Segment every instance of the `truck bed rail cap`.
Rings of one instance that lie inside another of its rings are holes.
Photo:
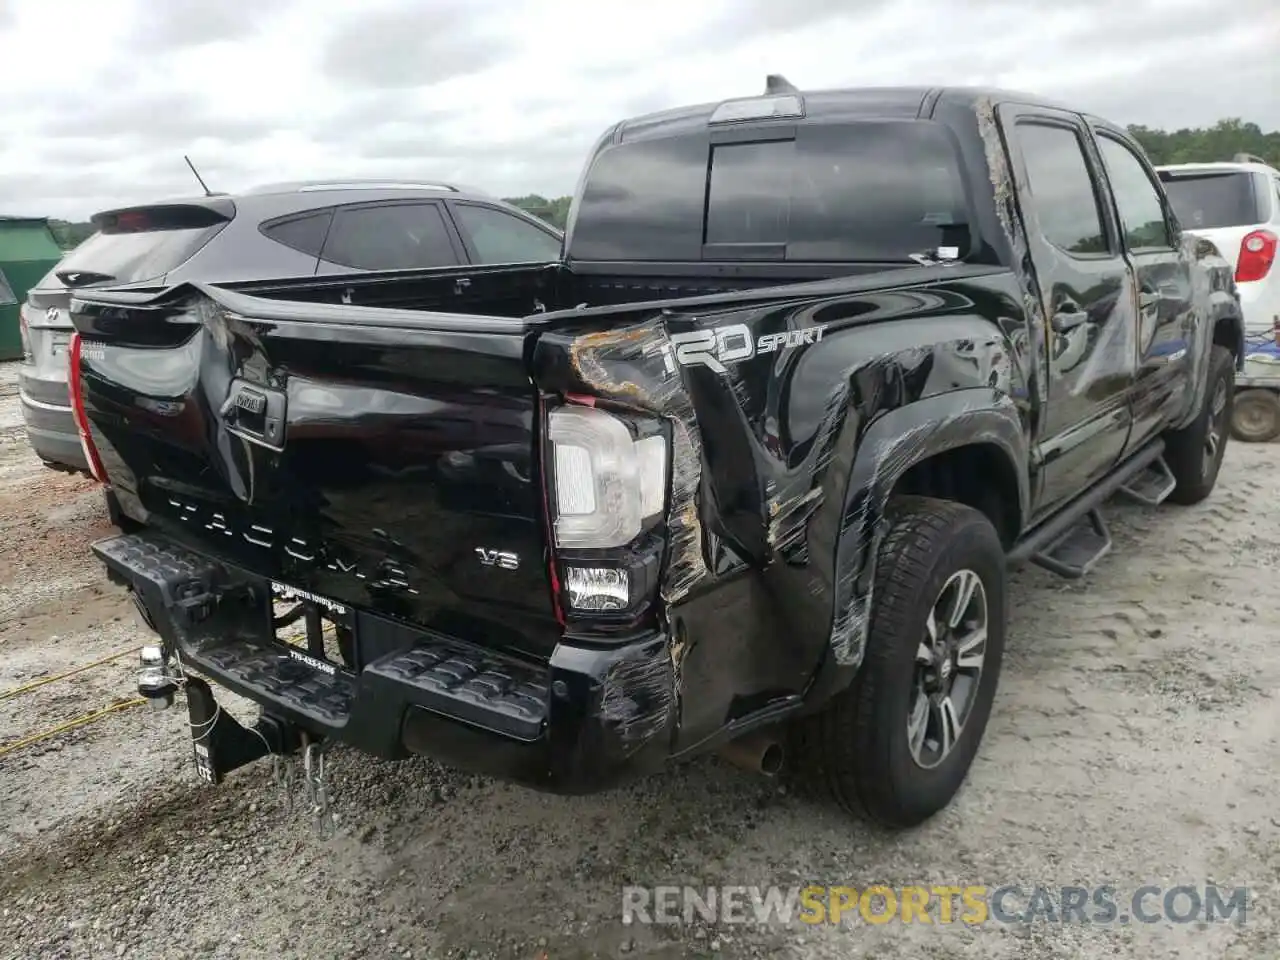
[[[80,305],[93,304],[134,308],[143,310],[170,307],[197,296],[204,296],[226,310],[244,317],[266,321],[332,323],[399,328],[464,331],[470,333],[490,333],[511,334],[522,333],[539,322],[541,315],[526,319],[393,308],[281,300],[238,293],[215,285],[194,281],[189,281],[158,291],[97,291],[73,298],[72,307],[73,317]]]

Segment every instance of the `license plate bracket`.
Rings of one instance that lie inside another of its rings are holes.
[[[350,609],[341,604],[274,581],[271,585],[270,617],[272,634],[277,642],[289,649],[291,656],[314,665],[322,664],[337,669],[356,670],[353,618]]]

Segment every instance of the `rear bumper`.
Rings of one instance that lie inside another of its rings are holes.
[[[590,793],[661,767],[671,755],[675,710],[673,671],[665,635],[649,633],[607,650],[560,643],[547,663],[537,663],[500,656],[469,640],[440,636],[356,610],[354,624],[356,649],[372,653],[354,672],[309,659],[271,636],[268,580],[195,553],[162,536],[149,532],[111,537],[92,547],[116,580],[134,589],[155,629],[187,669],[258,703],[265,713],[315,735],[345,743],[388,760],[421,753],[453,766],[557,793]]]
[[[87,471],[89,467],[84,454],[71,407],[36,399],[26,390],[20,378],[19,396],[23,419],[30,444],[37,454],[44,460]]]

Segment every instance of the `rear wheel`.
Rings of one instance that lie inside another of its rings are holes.
[[[1237,392],[1234,397],[1231,421],[1231,435],[1242,442],[1267,442],[1280,435],[1280,397],[1274,391],[1263,389],[1248,389]]]
[[[1226,447],[1232,415],[1234,391],[1234,358],[1228,349],[1216,345],[1212,348],[1203,405],[1197,417],[1186,428],[1166,434],[1165,460],[1176,481],[1176,487],[1168,499],[1174,504],[1191,505],[1204,500],[1214,488]]]
[[[1005,564],[1003,547],[991,522],[979,511],[957,503],[919,497],[903,497],[891,504],[891,528],[881,544],[876,572],[872,619],[863,663],[853,684],[833,699],[819,714],[803,719],[796,728],[796,747],[801,771],[848,811],[896,829],[918,825],[948,805],[963,783],[987,725],[1001,667],[1005,616]]]

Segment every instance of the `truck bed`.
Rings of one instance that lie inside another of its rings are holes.
[[[539,469],[539,395],[530,378],[532,343],[545,330],[587,321],[606,330],[665,310],[727,309],[828,291],[901,286],[904,270],[875,273],[779,285],[775,276],[728,267],[715,276],[690,271],[607,273],[537,266],[422,271],[179,288],[167,291],[86,293],[76,314],[77,328],[91,346],[84,356],[83,399],[114,492],[125,515],[281,583],[457,635],[485,635],[497,647],[545,658],[559,635],[547,577]],[[472,569],[473,548],[503,549],[525,558],[514,575]],[[905,274],[917,282],[991,273],[992,268],[912,266]]]

